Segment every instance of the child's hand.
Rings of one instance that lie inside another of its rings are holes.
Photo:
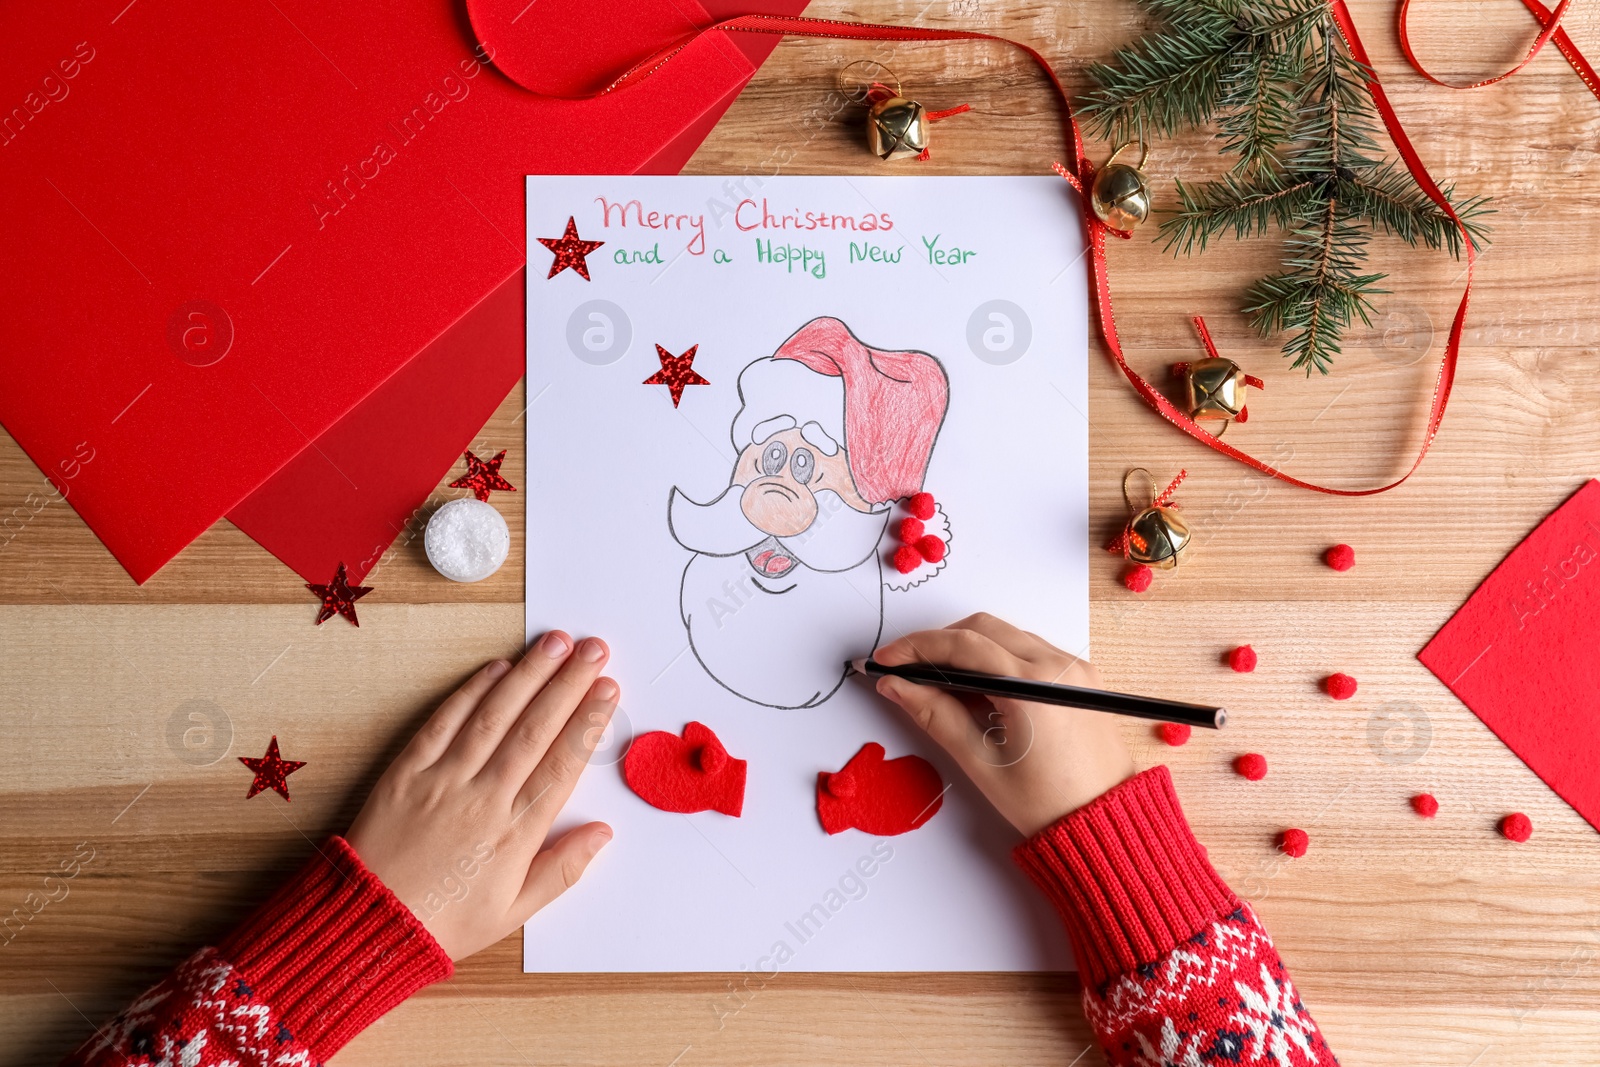
[[[906,710],[913,720],[949,751],[1002,815],[1025,835],[1031,836],[1134,774],[1132,759],[1111,716],[1085,710],[954,693],[892,677],[881,677],[877,691]],[[912,634],[878,649],[872,657],[886,667],[921,662],[1049,682],[1097,688],[1101,685],[1096,669],[1027,632],[986,614],[975,615],[944,629]]]
[[[592,637],[575,646],[567,634],[554,630],[537,641],[514,667],[504,660],[491,661],[444,702],[382,776],[346,837],[360,858],[421,921],[453,960],[460,960],[505,937],[578,880],[591,858],[610,840],[612,829],[599,821],[580,826],[540,852],[554,818],[565,803],[616,706],[620,688],[599,673],[609,654],[604,643]]]

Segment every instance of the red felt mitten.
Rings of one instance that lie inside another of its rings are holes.
[[[748,761],[730,757],[713,731],[697,721],[686,724],[682,737],[663,731],[651,731],[635,738],[623,762],[625,780],[632,791],[650,805],[664,811],[687,813],[715,810],[736,818],[741,815]]]
[[[877,836],[898,835],[920,827],[940,809],[945,788],[938,772],[928,761],[914,754],[886,761],[883,745],[870,741],[839,772],[819,772],[817,790],[817,813],[826,832],[834,835],[852,827]]]

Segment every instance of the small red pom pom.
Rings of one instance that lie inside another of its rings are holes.
[[[1518,843],[1525,842],[1531,837],[1533,827],[1530,818],[1521,812],[1506,815],[1499,824],[1499,832],[1508,839]]]
[[[1231,651],[1229,655],[1229,665],[1235,672],[1246,673],[1253,672],[1257,665],[1258,659],[1256,654],[1250,645],[1241,645]]]
[[[928,534],[917,540],[915,546],[919,553],[930,563],[936,564],[942,561],[945,557],[947,550],[945,542],[935,535]]]
[[[923,537],[925,532],[925,526],[922,520],[915,518],[908,518],[903,520],[898,524],[897,533],[898,540],[905,544],[913,544]]]
[[[1307,853],[1309,842],[1309,836],[1305,831],[1297,828],[1290,828],[1283,831],[1279,836],[1278,847],[1284,853],[1293,858],[1303,857]]]
[[[1326,550],[1324,557],[1326,564],[1336,571],[1342,572],[1350,570],[1355,564],[1355,555],[1352,547],[1345,544],[1337,544]]]
[[[1439,805],[1433,794],[1421,793],[1412,797],[1410,803],[1414,811],[1420,816],[1426,818],[1432,818],[1438,813]]]
[[[826,789],[831,795],[841,798],[848,798],[854,795],[856,791],[856,783],[853,775],[841,771],[829,774],[826,781]]]
[[[931,493],[920,492],[910,497],[906,504],[907,510],[915,517],[925,521],[933,518],[935,511],[935,500]]]
[[[1358,685],[1357,680],[1345,673],[1335,673],[1324,678],[1324,688],[1328,695],[1336,700],[1347,700],[1354,696],[1357,691]]]
[[[922,563],[922,556],[913,545],[901,545],[894,553],[893,560],[896,570],[901,574],[910,574],[919,568]]]
[[[1132,592],[1141,593],[1149,589],[1153,580],[1153,571],[1148,565],[1138,564],[1125,571],[1122,577],[1123,584]]]
[[[1160,737],[1169,746],[1178,747],[1187,743],[1191,736],[1192,730],[1188,724],[1167,722],[1159,725],[1157,729]]]
[[[1256,753],[1247,753],[1237,757],[1234,762],[1234,770],[1240,775],[1252,781],[1258,781],[1267,776],[1267,762],[1263,755]]]

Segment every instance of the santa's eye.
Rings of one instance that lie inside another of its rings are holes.
[[[761,459],[761,467],[766,476],[776,476],[782,471],[788,459],[788,452],[786,446],[780,441],[772,441],[764,447]]]
[[[794,477],[800,484],[808,484],[815,472],[815,462],[813,454],[805,448],[799,448],[794,453],[791,460],[791,470]]]

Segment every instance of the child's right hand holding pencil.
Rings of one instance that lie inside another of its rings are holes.
[[[948,750],[996,808],[1027,839],[1013,851],[1019,865],[1051,901],[1063,920],[1083,982],[1085,1009],[1110,1064],[1272,1062],[1283,1065],[1337,1065],[1256,915],[1221,880],[1187,825],[1166,766],[1137,773],[1111,714],[1009,698],[971,695],[884,674],[876,687]],[[984,674],[1100,689],[1096,669],[1040,638],[984,613],[946,627],[908,635],[877,650],[871,658],[886,668],[922,663]]]
[[[1132,776],[1135,768],[1112,715],[1004,698],[958,694],[885,675],[877,681],[878,692],[904,709],[935,741],[948,750],[996,808],[1024,837],[1033,835]],[[988,614],[979,613],[941,629],[910,634],[878,649],[872,659],[886,667],[921,662],[992,674],[1101,689],[1099,674],[1091,664]]]

